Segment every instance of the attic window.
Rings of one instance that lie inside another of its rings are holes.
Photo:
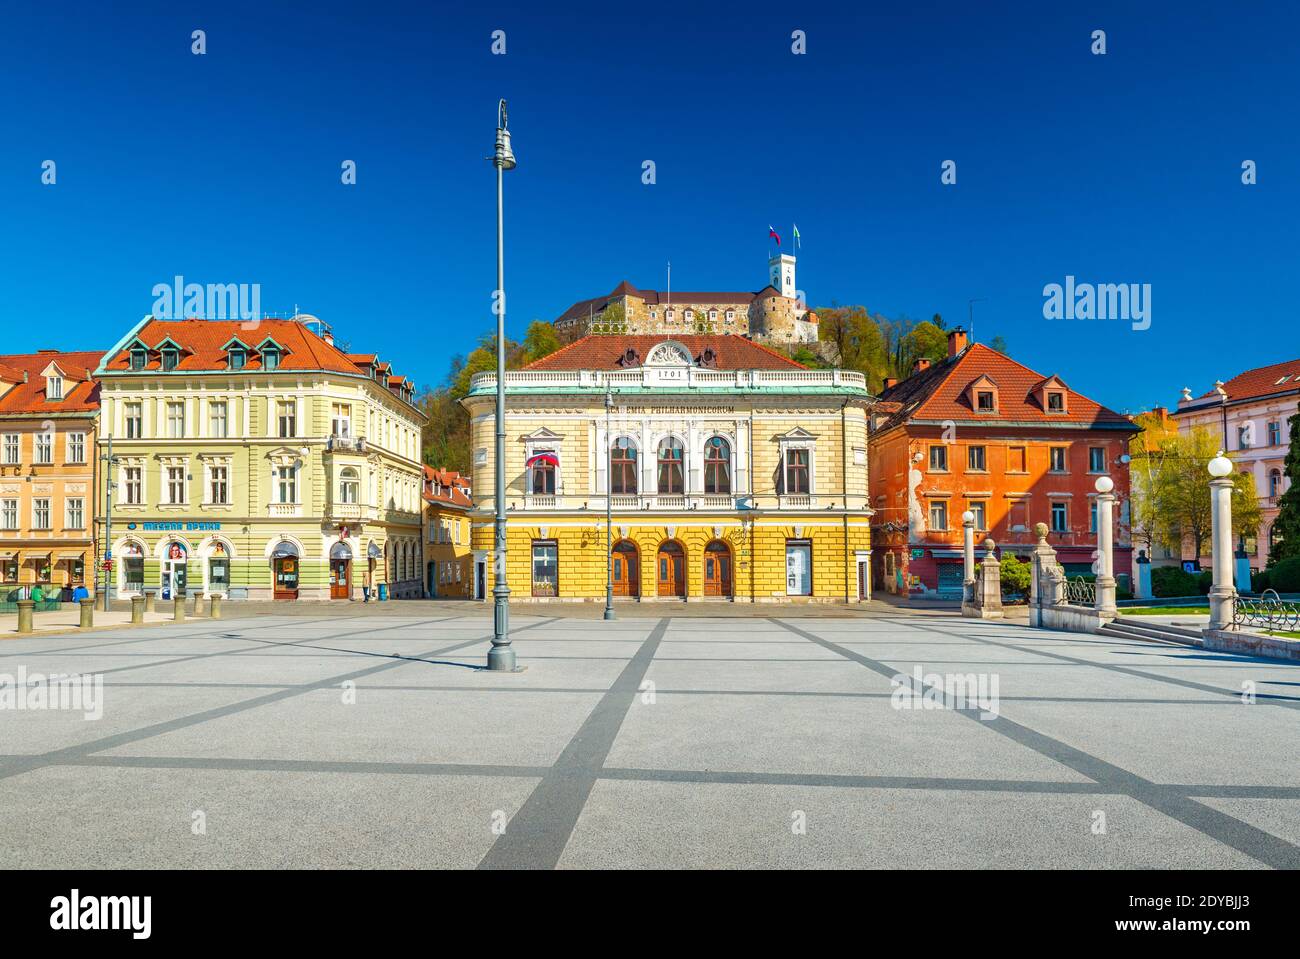
[[[264,370],[274,370],[279,367],[280,359],[280,351],[273,348],[266,348],[262,354],[262,366]]]
[[[229,369],[234,370],[240,370],[245,367],[247,360],[247,355],[245,350],[241,349],[231,349],[228,356]]]
[[[1047,410],[1050,412],[1065,412],[1065,403],[1064,394],[1059,391],[1049,391],[1047,394]]]
[[[171,371],[175,370],[178,364],[179,356],[179,351],[173,348],[163,349],[161,355],[162,359],[161,368],[164,371]]]
[[[995,393],[990,390],[981,390],[976,392],[976,409],[979,411],[985,411],[990,412],[996,410],[996,404]]]
[[[147,359],[147,352],[143,349],[137,348],[130,351],[129,369],[133,371],[140,371],[144,370]]]
[[[63,400],[63,380],[61,376],[54,375],[47,378],[46,395],[47,400],[54,401]]]

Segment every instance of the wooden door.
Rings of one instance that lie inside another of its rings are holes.
[[[728,597],[732,595],[732,562],[729,549],[721,543],[710,543],[705,552],[703,591],[705,596],[715,596]]]
[[[627,596],[634,597],[639,595],[639,565],[635,548],[623,544],[615,545],[611,558],[613,594],[619,596]]]
[[[330,599],[349,599],[351,594],[351,561],[344,559],[331,559],[330,564]]]
[[[685,557],[681,547],[677,544],[672,542],[661,545],[657,558],[657,593],[661,596],[685,596]]]
[[[299,565],[297,557],[281,557],[274,560],[274,599],[279,600],[294,600],[298,597]]]

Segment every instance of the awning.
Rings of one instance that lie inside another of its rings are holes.
[[[84,560],[85,556],[85,551],[79,551],[77,552],[61,552],[57,554],[58,561],[77,560]]]

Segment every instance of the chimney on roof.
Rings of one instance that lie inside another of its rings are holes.
[[[914,362],[912,369],[913,374],[926,370],[930,367],[931,363],[930,359],[926,357],[918,357]]]
[[[959,326],[948,332],[947,339],[948,348],[946,353],[950,357],[955,356],[966,348],[968,343],[968,337],[966,331],[960,326]]]
[[[898,377],[884,377],[882,389],[887,390],[898,384]]]
[[[333,332],[327,329],[323,331],[322,338],[328,345],[333,346],[334,344]]]

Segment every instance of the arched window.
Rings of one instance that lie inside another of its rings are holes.
[[[638,490],[637,471],[637,449],[629,437],[617,437],[611,447],[610,478],[610,491],[614,494],[636,494]]]
[[[684,490],[684,473],[683,469],[684,453],[682,443],[674,437],[668,437],[661,441],[658,450],[658,492],[662,494],[682,494]]]
[[[709,494],[727,494],[731,493],[730,468],[730,447],[728,442],[721,437],[715,436],[706,441],[704,455],[704,493]]]
[[[359,501],[359,480],[357,471],[351,467],[347,467],[340,471],[340,486],[339,497],[341,503],[354,504]]]
[[[1270,472],[1269,481],[1269,496],[1275,498],[1281,495],[1281,473],[1279,469],[1274,469]]]
[[[552,451],[539,451],[530,458],[528,465],[531,471],[531,493],[536,494],[554,494],[556,490],[556,467],[559,461]]]

